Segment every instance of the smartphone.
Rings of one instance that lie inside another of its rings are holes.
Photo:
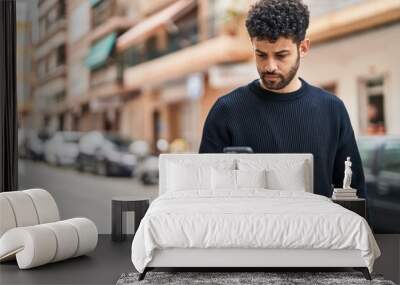
[[[226,153],[253,153],[253,149],[251,147],[245,146],[233,146],[231,147],[227,147],[223,148],[223,152]]]

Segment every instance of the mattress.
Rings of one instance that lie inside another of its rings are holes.
[[[140,224],[132,243],[132,261],[136,269],[141,273],[152,259],[156,249],[181,248],[192,248],[205,249],[209,248],[284,249],[308,249],[359,250],[368,269],[372,272],[374,260],[381,255],[368,223],[360,216],[334,203],[326,197],[306,192],[278,190],[254,189],[243,189],[239,191],[225,191],[209,194],[195,190],[187,191],[167,192],[154,200]]]

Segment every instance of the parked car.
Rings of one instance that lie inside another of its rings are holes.
[[[21,159],[27,158],[26,139],[27,141],[27,129],[22,128],[18,128],[18,135],[17,133],[18,139],[18,154],[19,158],[23,158]]]
[[[375,233],[400,233],[400,136],[373,136],[369,137],[360,137],[358,140],[358,145],[363,165],[367,190],[369,222]]]
[[[32,129],[28,129],[20,133],[19,135],[23,136],[21,143],[21,152],[25,158],[31,159],[37,161],[44,160],[44,143],[52,136],[48,132],[44,131],[39,131]]]
[[[79,152],[77,160],[77,167],[79,171],[86,171],[96,173],[99,175],[108,176],[114,175],[119,176],[134,176],[137,163],[137,158],[130,150],[130,145],[132,144],[132,140],[122,138],[116,135],[104,133],[97,131],[93,131],[82,136],[79,143]]]
[[[150,155],[143,159],[138,166],[137,173],[138,176],[141,182],[145,185],[154,185],[158,184],[159,180],[159,173],[158,164],[159,160],[157,156]]]
[[[78,147],[79,141],[82,134],[78,132],[67,132],[59,131],[54,134],[44,145],[44,155],[46,162],[55,165],[75,165],[77,157],[79,152]]]

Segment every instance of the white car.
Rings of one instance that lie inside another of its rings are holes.
[[[137,156],[132,153],[132,140],[127,138],[123,138],[118,135],[109,133],[105,133],[97,131],[93,131],[84,135],[79,142],[79,154],[77,160],[77,169],[80,171],[84,171],[96,173],[103,176],[135,176],[137,161]]]
[[[78,144],[82,133],[76,132],[60,132],[55,133],[51,139],[45,144],[44,149],[44,155],[46,162],[55,165],[71,165],[75,164],[79,151]]]
[[[138,176],[143,184],[146,185],[154,185],[158,184],[159,180],[159,172],[158,168],[159,160],[158,156],[156,156],[150,155],[143,159],[138,168]]]
[[[40,131],[33,129],[26,129],[19,132],[20,155],[25,158],[36,160],[40,161],[44,159],[44,145],[48,140],[51,136],[45,131]]]

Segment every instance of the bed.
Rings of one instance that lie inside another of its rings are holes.
[[[233,267],[238,269],[260,267],[351,267],[363,272],[365,278],[370,280],[374,261],[380,256],[380,252],[370,228],[364,218],[334,203],[327,197],[313,194],[313,156],[309,154],[161,154],[159,162],[159,196],[152,203],[136,232],[132,244],[132,261],[135,267],[140,273],[139,280],[143,279],[148,271],[155,268],[188,267]]]

